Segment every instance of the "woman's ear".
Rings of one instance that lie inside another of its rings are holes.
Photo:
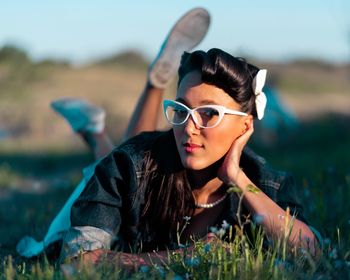
[[[253,124],[253,116],[251,115],[247,115],[249,116],[245,117],[244,122],[244,129],[243,133],[244,133],[248,130],[250,129],[250,128]]]

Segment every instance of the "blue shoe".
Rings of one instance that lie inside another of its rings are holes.
[[[85,100],[76,98],[64,98],[53,101],[50,106],[58,113],[65,118],[75,132],[85,132],[100,133],[104,130],[105,124],[105,118],[106,114],[103,109],[92,104]]]
[[[176,74],[179,67],[182,54],[186,51],[189,51],[199,44],[207,33],[210,23],[210,16],[207,10],[200,8],[194,8],[181,17],[172,28],[161,47],[160,51],[155,59],[149,67],[148,78],[151,85],[157,88],[165,88]]]

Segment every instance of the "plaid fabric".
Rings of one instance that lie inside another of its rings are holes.
[[[65,234],[63,238],[63,244],[60,258],[64,259],[68,257],[74,257],[86,251],[92,251],[98,249],[109,249],[111,245],[112,235],[105,231],[99,228],[88,226],[82,227],[71,227]]]

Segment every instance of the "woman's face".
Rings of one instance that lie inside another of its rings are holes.
[[[246,131],[247,127],[252,124],[252,116],[241,116],[225,114],[222,120],[216,127],[210,128],[200,128],[194,122],[191,115],[183,125],[173,126],[174,133],[177,147],[183,166],[188,169],[199,170],[206,168],[221,159],[228,151],[235,140]],[[215,86],[203,83],[198,72],[190,72],[184,77],[179,86],[176,100],[184,104],[190,108],[194,108],[199,106],[212,104],[225,106],[226,108],[240,111],[240,107],[238,103],[223,90]]]

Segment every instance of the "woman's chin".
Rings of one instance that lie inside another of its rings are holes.
[[[220,158],[220,159],[213,162],[209,162],[205,159],[194,158],[188,157],[186,157],[181,159],[183,167],[187,169],[197,171],[207,169],[208,167],[216,169],[220,167],[224,159],[224,157]]]
[[[182,159],[182,163],[185,168],[190,170],[194,170],[196,171],[201,170],[206,168],[211,165],[209,163],[205,161],[201,161],[197,159],[193,160],[187,158],[183,160]]]

